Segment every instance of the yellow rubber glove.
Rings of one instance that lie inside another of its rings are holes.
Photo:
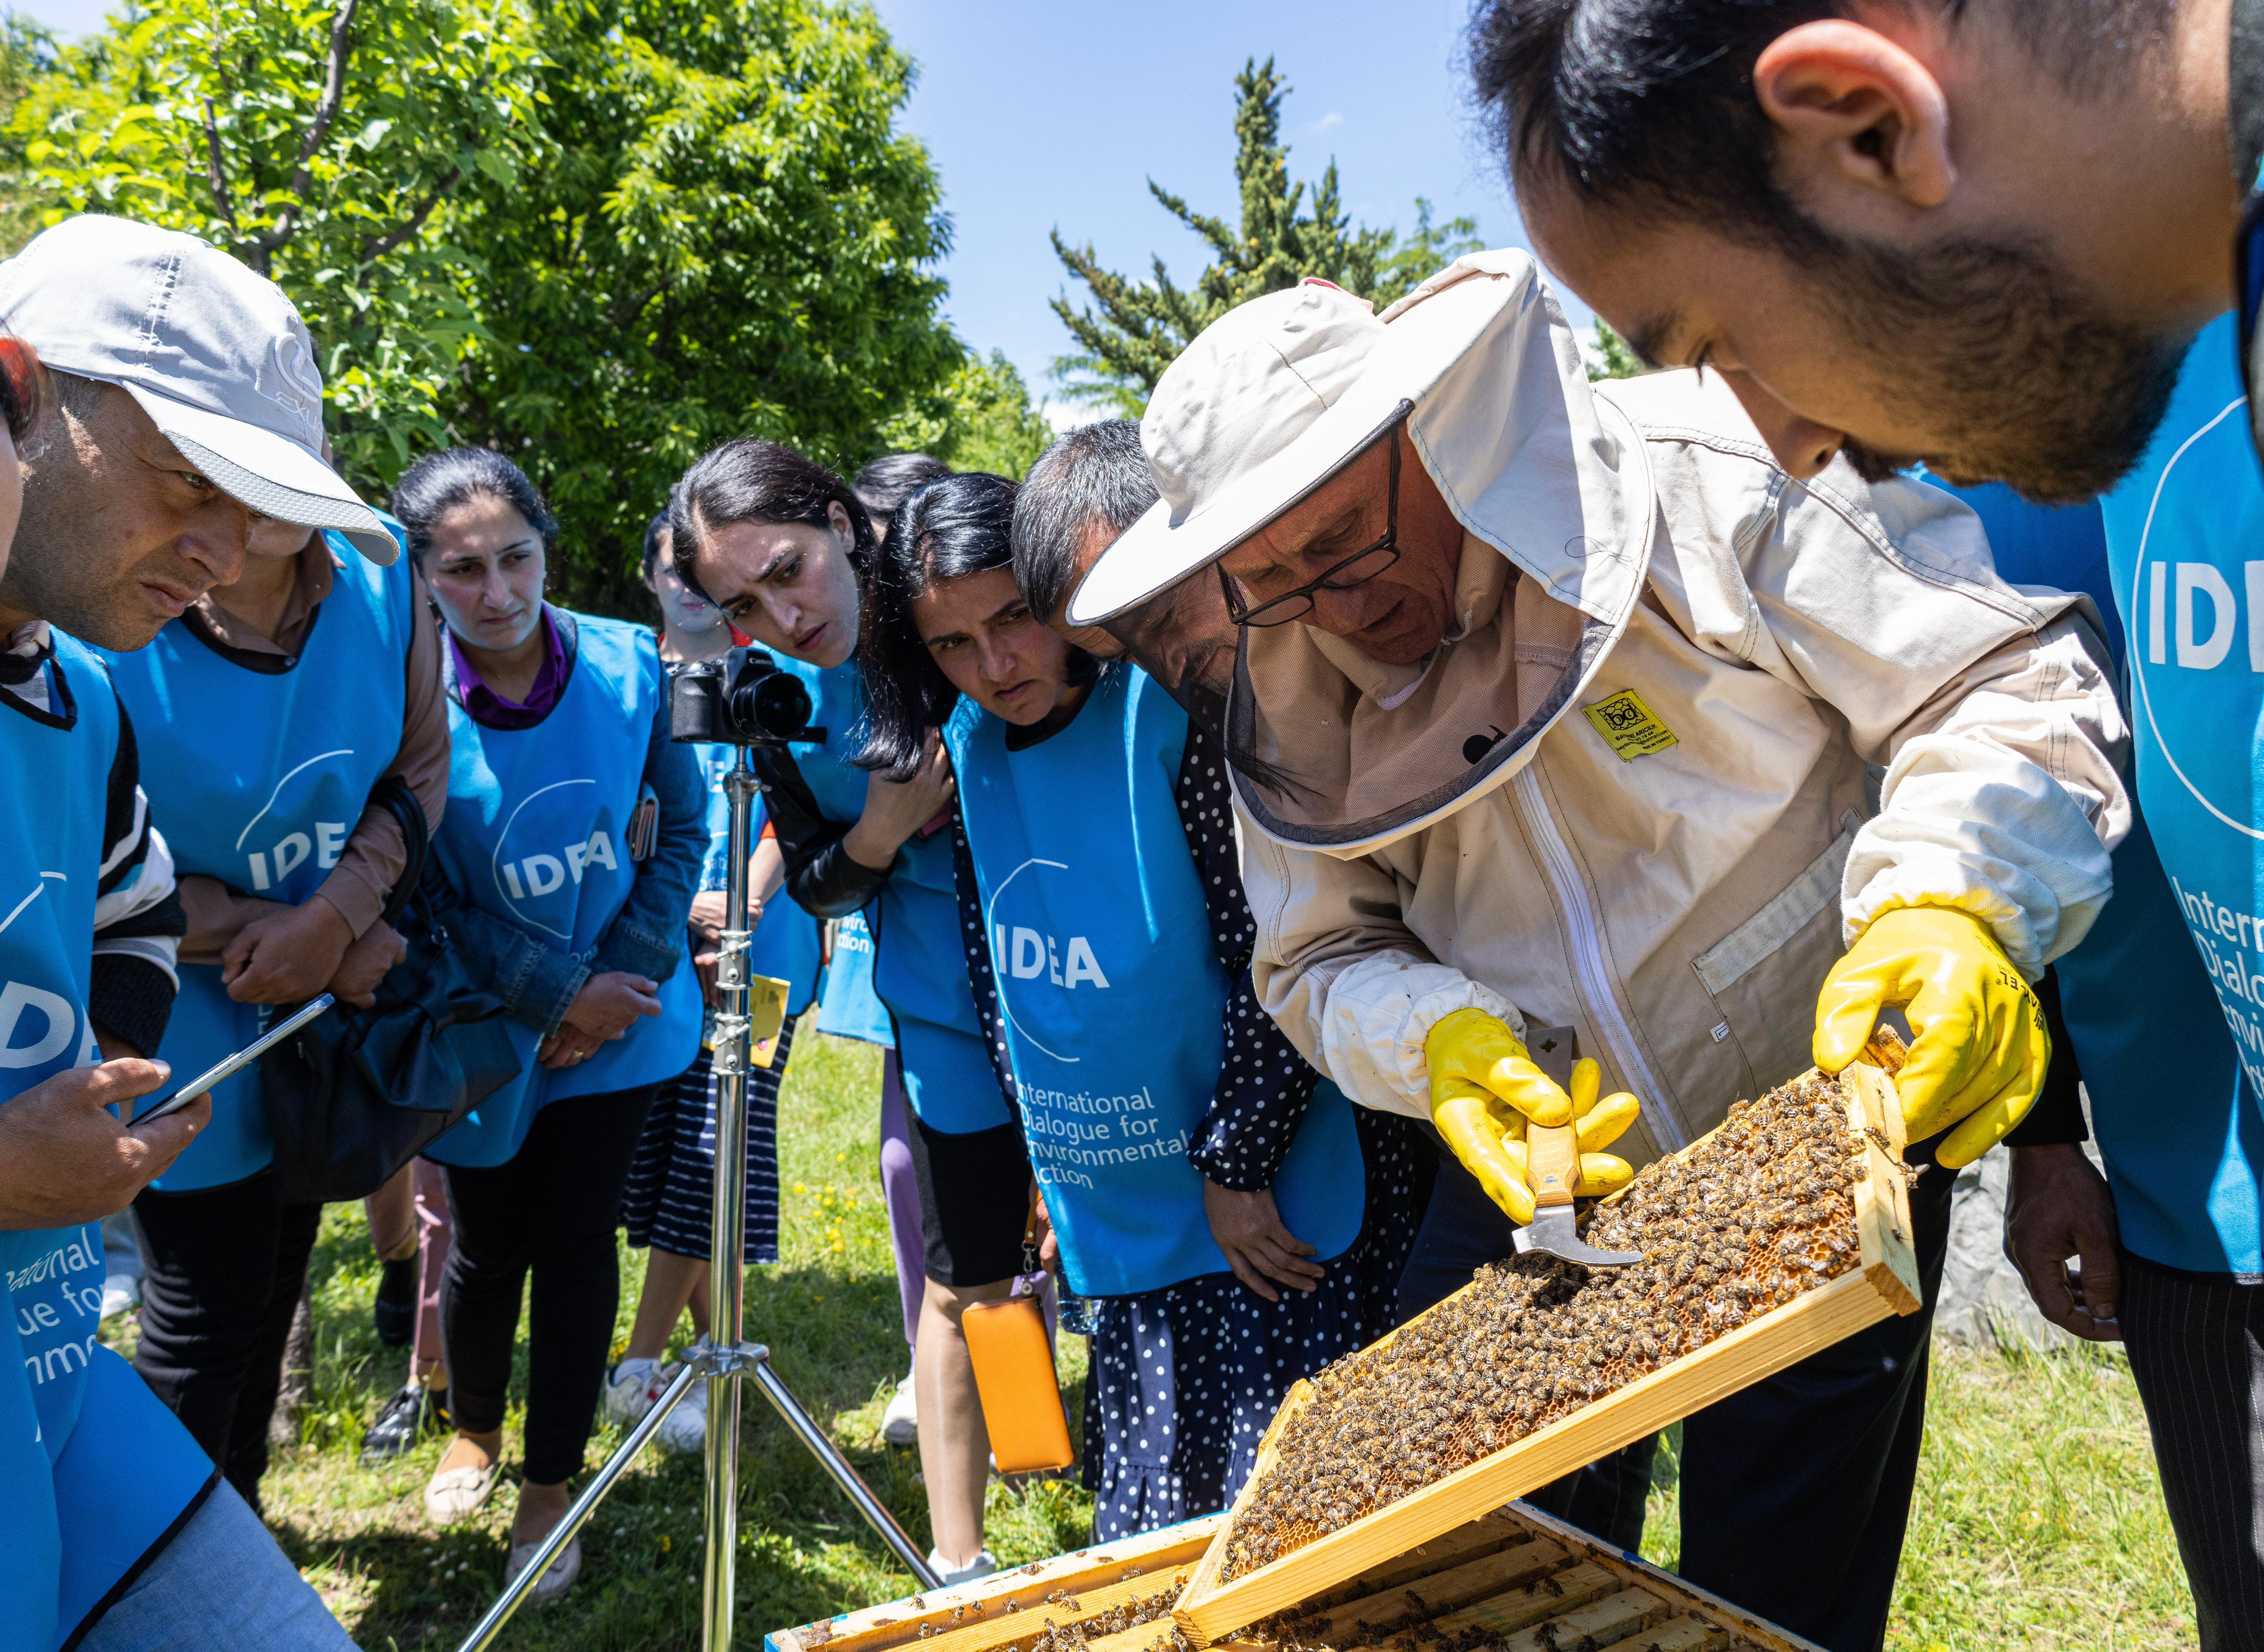
[[[1967,912],[1946,907],[1916,906],[1890,909],[1878,917],[1831,972],[1819,995],[1812,1049],[1818,1069],[1835,1075],[1859,1056],[1883,1007],[1902,1006],[1917,1038],[1896,1082],[1910,1141],[1919,1141],[1956,1124],[1935,1153],[1940,1164],[1956,1169],[1979,1158],[2025,1116],[2041,1090],[2051,1053],[2043,1013],[2031,987],[2006,957],[1987,925]]]
[[[1447,1016],[1434,1025],[1426,1041],[1433,1119],[1443,1140],[1492,1199],[1520,1226],[1531,1222],[1535,1210],[1524,1134],[1527,1119],[1548,1127],[1574,1122],[1582,1155],[1578,1194],[1595,1197],[1625,1185],[1633,1172],[1624,1160],[1600,1151],[1631,1125],[1639,1110],[1635,1097],[1623,1091],[1599,1100],[1600,1069],[1593,1059],[1574,1063],[1570,1095],[1540,1070],[1505,1022],[1482,1011],[1469,1008]]]

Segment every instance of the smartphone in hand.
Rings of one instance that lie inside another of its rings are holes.
[[[334,1005],[335,998],[326,992],[308,1002],[292,1015],[271,1026],[260,1038],[175,1090],[172,1094],[142,1112],[129,1122],[137,1127],[176,1112],[256,1061],[261,1054]]]

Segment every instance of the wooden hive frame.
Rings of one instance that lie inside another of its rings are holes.
[[[1901,1156],[1906,1144],[1902,1112],[1888,1073],[1901,1064],[1901,1046],[1887,1033],[1840,1076],[1852,1134],[1861,1141],[1867,1174],[1853,1187],[1860,1253],[1858,1267],[1462,1469],[1231,1582],[1223,1577],[1229,1532],[1273,1465],[1287,1426],[1313,1397],[1310,1381],[1294,1385],[1262,1440],[1253,1469],[1173,1612],[1182,1632],[1200,1648],[1327,1590],[1785,1368],[1891,1315],[1913,1313],[1922,1305]]]
[[[1458,1633],[1484,1626],[1503,1634],[1508,1652],[1560,1652],[1564,1648],[1616,1645],[1638,1652],[1820,1652],[1813,1645],[1698,1587],[1523,1503],[1514,1502],[1426,1544],[1376,1573],[1367,1574],[1297,1608],[1300,1652],[1384,1652],[1407,1632],[1392,1622],[1411,1604],[1410,1619],[1423,1621],[1451,1644]],[[1217,1644],[1216,1652],[1283,1652],[1282,1643],[1254,1631]],[[1086,1652],[1162,1652],[1119,1635],[1117,1648],[1092,1641]]]
[[[1463,1630],[1482,1627],[1496,1632],[1506,1652],[1616,1646],[1625,1652],[1819,1652],[1815,1647],[1703,1590],[1524,1504],[1514,1503],[1439,1536],[1297,1606],[1295,1652],[1384,1652],[1418,1619],[1429,1626],[1420,1638],[1448,1645]],[[1187,1576],[1226,1518],[1217,1514],[1154,1534],[1081,1551],[956,1587],[766,1636],[765,1652],[1025,1652],[1044,1630],[1078,1627],[1132,1599],[1167,1590]],[[1175,1625],[1168,1614],[1127,1630],[1085,1637],[1081,1652],[1171,1652]],[[1222,1645],[1217,1652],[1292,1652],[1260,1627]]]
[[[1027,1652],[1027,1645],[1050,1621],[1064,1621],[1070,1614],[1048,1600],[1058,1590],[1074,1596],[1077,1615],[1090,1615],[1183,1584],[1215,1536],[1223,1516],[1214,1516],[996,1573],[967,1583],[768,1634],[766,1652],[878,1652],[910,1643],[926,1652]]]

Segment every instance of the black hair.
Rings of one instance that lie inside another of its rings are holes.
[[[670,512],[664,509],[649,519],[643,533],[641,559],[642,577],[648,584],[653,581],[664,535],[670,532]]]
[[[886,538],[889,520],[910,495],[927,483],[954,475],[949,467],[926,453],[900,453],[882,456],[867,463],[856,475],[853,487],[874,519],[876,539]]]
[[[832,504],[841,505],[852,526],[851,562],[862,577],[872,556],[875,538],[867,511],[854,491],[831,469],[791,447],[761,438],[742,438],[722,443],[693,463],[671,493],[669,512],[672,561],[678,577],[692,590],[708,596],[695,576],[694,563],[701,533],[741,522],[795,523],[828,528]]]
[[[1137,424],[1117,417],[1087,424],[1063,435],[1046,448],[1025,478],[1015,504],[1012,531],[1013,563],[1019,589],[1040,620],[1051,625],[1067,603],[1085,538],[1095,525],[1105,527],[1113,540],[1155,504],[1159,494],[1143,456]]]
[[[431,547],[432,529],[446,511],[475,497],[494,497],[512,507],[538,534],[547,553],[559,528],[540,491],[517,466],[495,450],[481,447],[456,447],[424,457],[410,466],[394,488],[390,511],[406,527],[411,559],[420,562]]]
[[[1467,44],[1476,100],[1489,125],[1494,149],[1515,173],[1541,172],[1587,204],[1629,208],[1663,221],[1702,222],[1745,241],[1799,254],[1826,246],[1832,238],[1782,188],[1775,166],[1777,133],[1752,92],[1752,70],[1759,55],[1774,39],[1809,21],[1853,15],[1854,5],[1826,0],[1477,0]],[[1983,4],[2009,12],[2008,28],[2036,62],[2077,96],[2092,97],[2127,80],[2129,52],[2165,32],[2177,0],[1909,0],[1914,7],[1934,6],[1956,25]]]
[[[867,707],[864,743],[855,764],[902,778],[918,770],[926,732],[941,727],[959,697],[918,634],[911,604],[939,584],[993,569],[1012,568],[1012,527],[1018,485],[1005,477],[980,472],[950,475],[918,488],[900,504],[886,540],[873,560],[857,656]]]

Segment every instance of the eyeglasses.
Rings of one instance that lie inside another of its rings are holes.
[[[1244,605],[1237,582],[1226,570],[1223,561],[1215,564],[1230,619],[1239,627],[1270,628],[1303,619],[1314,611],[1316,591],[1351,590],[1377,576],[1400,560],[1401,551],[1397,542],[1397,505],[1401,469],[1400,444],[1396,427],[1390,433],[1387,526],[1382,538],[1330,567],[1319,577],[1299,588],[1251,607]]]
[[[52,380],[31,344],[11,334],[0,333],[0,421],[4,423],[13,441],[19,446],[42,424],[54,402]]]

